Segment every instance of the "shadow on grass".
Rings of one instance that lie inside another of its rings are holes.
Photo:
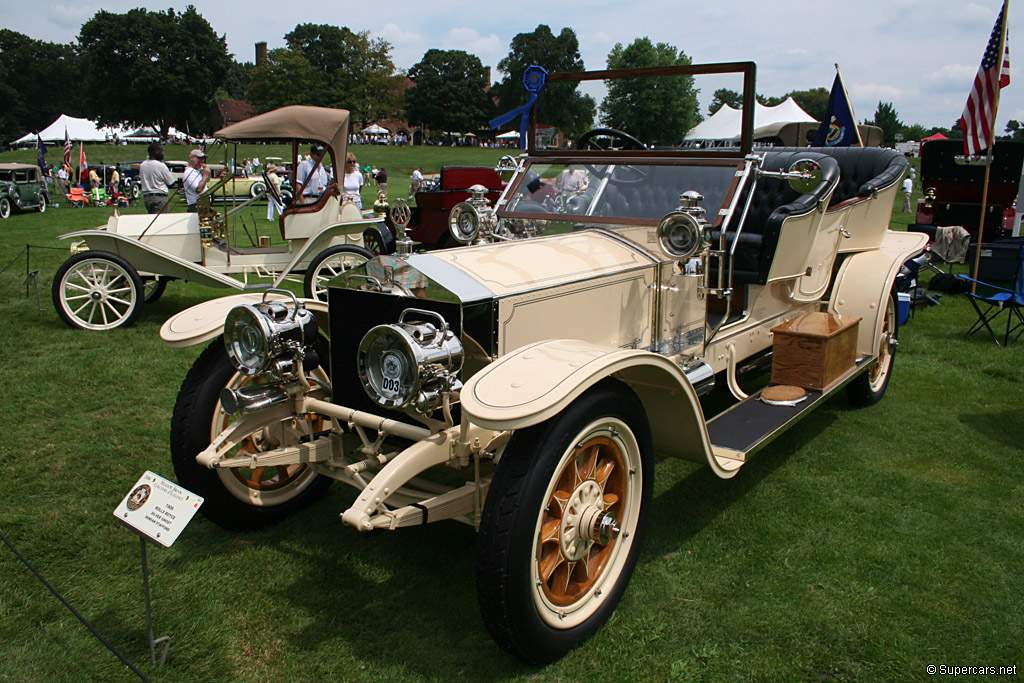
[[[1016,448],[1020,446],[1021,441],[1019,432],[1014,429],[1013,425],[1019,425],[1020,419],[1020,411],[1016,409],[1008,409],[997,412],[987,413],[959,414],[958,419],[961,424],[1005,446]]]

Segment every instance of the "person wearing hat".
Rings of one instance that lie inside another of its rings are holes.
[[[200,194],[205,191],[207,183],[210,177],[210,171],[205,162],[206,158],[205,152],[199,149],[193,149],[190,153],[188,165],[183,174],[182,181],[188,212],[197,212],[197,201]]]
[[[277,173],[279,168],[274,164],[270,164],[266,169],[265,179],[274,187],[272,192],[269,187],[266,194],[268,202],[267,216],[267,220],[273,220],[275,209],[279,216],[283,211],[284,207],[275,199],[280,196],[281,179]]]
[[[153,214],[161,213],[167,203],[169,186],[174,185],[177,181],[164,162],[164,151],[159,142],[154,142],[149,145],[148,152],[149,158],[140,164],[139,175],[143,198],[147,213]]]
[[[301,162],[296,171],[297,185],[302,188],[302,196],[300,200],[303,203],[309,203],[316,202],[326,189],[328,182],[328,174],[321,161],[325,148],[319,144],[313,144],[310,149],[310,158]]]

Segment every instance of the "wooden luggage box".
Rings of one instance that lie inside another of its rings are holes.
[[[842,316],[824,312],[811,312],[777,326],[770,331],[774,334],[772,384],[795,385],[806,389],[819,390],[827,386],[852,367],[856,360],[856,348],[859,317]]]

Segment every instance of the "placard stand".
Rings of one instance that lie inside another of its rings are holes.
[[[147,554],[147,541],[167,547],[171,546],[203,502],[203,498],[150,471],[146,471],[114,511],[115,518],[139,536],[149,649],[151,664],[156,667],[156,646],[160,643],[165,644],[159,661],[161,666],[165,664],[171,643],[170,636],[154,637],[151,596],[149,582]]]
[[[152,666],[156,666],[156,644],[165,643],[160,659],[161,667],[165,664],[171,643],[171,637],[167,635],[154,639],[151,597],[150,593],[147,558],[147,540],[145,535],[138,533],[141,552],[141,562],[143,582],[145,597],[145,602],[150,658]]]

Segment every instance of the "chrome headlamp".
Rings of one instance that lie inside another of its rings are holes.
[[[494,209],[490,207],[486,199],[487,188],[478,184],[469,188],[471,199],[460,203],[453,207],[449,215],[449,230],[452,237],[457,243],[465,245],[473,243],[481,234],[485,236],[493,233],[497,225],[497,218]]]
[[[226,319],[224,329],[224,342],[230,359],[238,371],[247,376],[270,375],[279,380],[297,373],[304,358],[314,353],[313,347],[318,337],[318,327],[314,314],[300,304],[293,293],[283,290],[268,290],[260,303],[237,306],[230,311]],[[266,296],[272,292],[288,295],[292,299],[291,303],[283,301],[267,301]]]
[[[457,376],[463,362],[463,348],[461,342],[449,329],[444,319],[436,313],[419,309],[407,309],[400,315],[398,323],[378,326],[371,329],[360,342],[357,355],[357,369],[361,383],[371,400],[385,408],[403,409],[411,408],[425,415],[440,407],[444,393],[462,388]],[[414,316],[436,320],[438,324],[425,320],[406,322],[406,317]]]
[[[675,258],[686,259],[694,255],[703,245],[707,224],[704,218],[705,211],[698,203],[704,199],[698,192],[688,191],[679,196],[681,204],[677,210],[669,213],[660,221],[657,231],[659,244],[666,253]]]

